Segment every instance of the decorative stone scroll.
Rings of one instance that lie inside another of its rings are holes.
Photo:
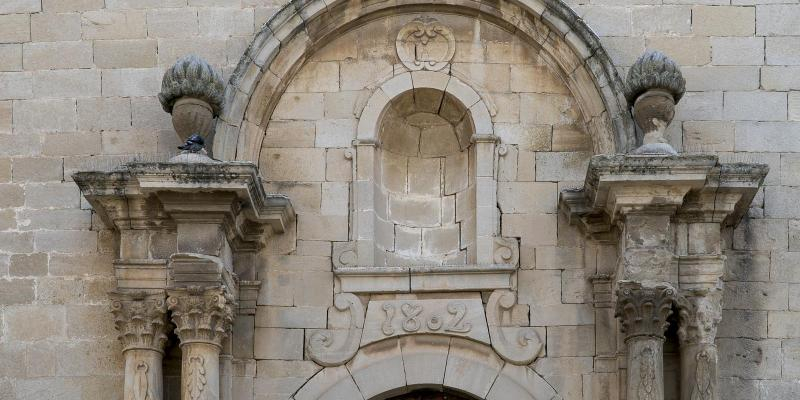
[[[484,343],[490,343],[490,338],[483,307],[480,297],[462,299],[390,300],[374,300],[369,302],[362,341],[362,345],[368,344],[392,337],[414,334],[429,333],[465,337]]]
[[[400,29],[396,41],[396,48],[398,57],[407,68],[412,71],[424,70],[433,71],[442,70],[452,59],[455,53],[456,40],[451,29],[434,18],[422,17],[414,20]]]
[[[340,293],[335,296],[333,307],[338,313],[349,313],[349,325],[347,329],[325,329],[309,330],[309,338],[306,344],[306,349],[310,358],[317,363],[324,366],[335,366],[344,364],[352,358],[358,351],[364,326],[364,312],[362,303],[358,297],[350,293]]]
[[[543,344],[537,332],[531,327],[507,326],[504,323],[503,315],[511,312],[516,302],[517,297],[515,292],[508,290],[496,290],[491,295],[486,306],[487,319],[492,346],[501,358],[510,363],[517,365],[527,365],[534,361],[540,353]]]
[[[517,265],[519,261],[519,245],[516,239],[513,239],[501,237],[494,237],[495,246],[493,258],[496,264]]]

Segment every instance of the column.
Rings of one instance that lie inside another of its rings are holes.
[[[198,287],[188,287],[169,290],[168,306],[179,338],[182,352],[181,379],[181,400],[220,400],[220,357],[223,341],[229,334],[233,319],[232,296],[221,287],[202,288]]]
[[[717,375],[717,350],[715,340],[718,325],[721,320],[721,291],[717,289],[691,291],[679,303],[679,322],[678,335],[680,343],[681,361],[681,400],[718,400]]]
[[[672,306],[675,301],[676,293],[672,287],[665,284],[649,287],[636,282],[622,281],[618,285],[616,315],[620,320],[625,343],[627,348],[627,400],[664,400],[663,377],[663,352],[664,334],[668,325],[667,318],[672,312]]]
[[[124,382],[124,400],[161,400],[163,396],[163,384],[162,363],[164,352],[164,346],[167,339],[166,331],[167,327],[165,295],[164,291],[154,291],[150,293],[145,292],[125,293],[116,292],[111,294],[112,301],[111,310],[114,316],[116,327],[119,332],[119,339],[122,343],[125,369]]]

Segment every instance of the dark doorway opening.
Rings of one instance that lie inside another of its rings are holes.
[[[389,400],[476,400],[472,397],[470,397],[450,391],[444,391],[428,389],[424,389],[422,390],[418,390],[405,394],[390,398]]]

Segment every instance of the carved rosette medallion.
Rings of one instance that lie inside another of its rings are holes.
[[[434,18],[422,17],[412,21],[400,29],[396,41],[396,48],[398,57],[407,68],[412,71],[426,70],[431,71],[438,71],[446,67],[455,54],[455,38],[451,29]]]
[[[619,283],[619,287],[617,291],[617,304],[615,316],[621,319],[622,330],[626,335],[625,340],[640,336],[648,336],[663,339],[668,324],[667,319],[672,313],[672,307],[676,300],[676,290],[668,285],[661,285],[653,287],[648,287],[636,282],[623,281]]]
[[[182,345],[194,342],[208,343],[221,347],[223,339],[228,336],[233,320],[233,298],[227,291],[220,287],[204,288],[194,287],[169,290],[168,309],[172,312],[172,319],[176,326],[175,332],[179,337]]]
[[[113,292],[111,296],[111,311],[114,317],[116,329],[119,333],[118,337],[123,346],[123,351],[134,349],[144,349],[162,352],[167,339],[166,332],[167,327],[165,295],[163,293],[155,294],[143,292],[133,293],[121,293]]]

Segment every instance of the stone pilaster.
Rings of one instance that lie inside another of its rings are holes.
[[[712,289],[691,291],[679,301],[679,320],[678,336],[680,341],[681,361],[681,400],[718,400],[717,371],[717,351],[715,340],[718,325],[721,320],[721,290]]]
[[[163,291],[124,293],[117,292],[111,293],[112,300],[111,309],[123,348],[123,355],[125,364],[124,395],[124,400],[159,400],[163,398],[163,384],[162,363],[167,335],[167,326],[165,294]]]
[[[182,400],[220,400],[220,357],[224,339],[229,335],[233,318],[233,299],[222,287],[201,288],[197,287],[170,289],[167,303],[176,327],[175,331],[179,338],[182,351],[181,384]]]
[[[667,319],[672,312],[672,307],[676,299],[676,292],[671,286],[661,285],[650,287],[635,282],[623,281],[618,284],[616,316],[620,319],[627,351],[627,400],[664,400],[663,377],[663,352],[664,334],[668,325]]]

